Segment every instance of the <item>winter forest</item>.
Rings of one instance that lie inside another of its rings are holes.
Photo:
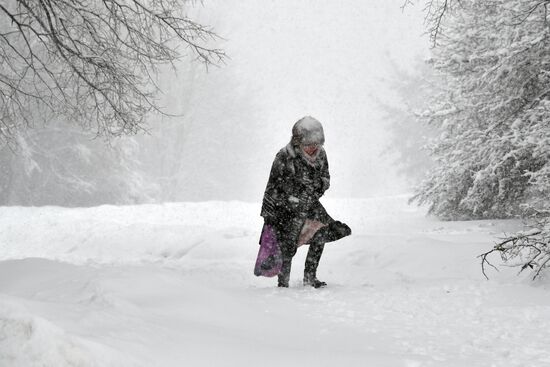
[[[550,0],[292,0],[194,1],[170,0],[1,0],[0,5],[0,367],[127,366],[351,366],[550,367],[550,202]]]

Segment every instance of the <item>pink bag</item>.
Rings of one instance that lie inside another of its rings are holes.
[[[272,277],[278,275],[282,267],[282,255],[276,236],[274,229],[271,225],[264,224],[260,240],[260,246],[255,265],[254,274],[258,276]]]

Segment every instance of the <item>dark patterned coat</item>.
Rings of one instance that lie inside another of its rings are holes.
[[[319,199],[330,186],[330,177],[328,163],[325,151],[322,147],[314,164],[309,163],[296,146],[289,144],[278,152],[273,163],[264,196],[262,205],[261,216],[265,218],[265,223],[273,225],[276,229],[277,235],[282,247],[295,247],[301,229],[306,219],[313,219],[328,224],[333,221],[324,208]]]

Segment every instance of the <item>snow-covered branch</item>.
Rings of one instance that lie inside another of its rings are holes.
[[[3,66],[0,72],[0,143],[12,142],[18,129],[31,126],[47,112],[89,128],[93,127],[98,135],[109,137],[134,133],[141,130],[146,114],[159,110],[155,97],[158,91],[155,82],[155,75],[160,65],[171,64],[181,56],[178,49],[181,44],[192,52],[200,62],[208,64],[221,62],[225,56],[223,51],[208,45],[216,36],[212,30],[186,17],[187,1],[173,0],[105,0],[96,2],[60,0],[8,0],[0,4],[0,62]]]

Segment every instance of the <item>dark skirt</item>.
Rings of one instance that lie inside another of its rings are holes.
[[[317,221],[327,225],[331,224],[334,220],[327,212],[323,205],[317,200],[308,211],[298,216],[284,217],[272,223],[274,229],[282,252],[284,257],[292,257],[296,253],[298,246],[298,238],[307,219]]]

